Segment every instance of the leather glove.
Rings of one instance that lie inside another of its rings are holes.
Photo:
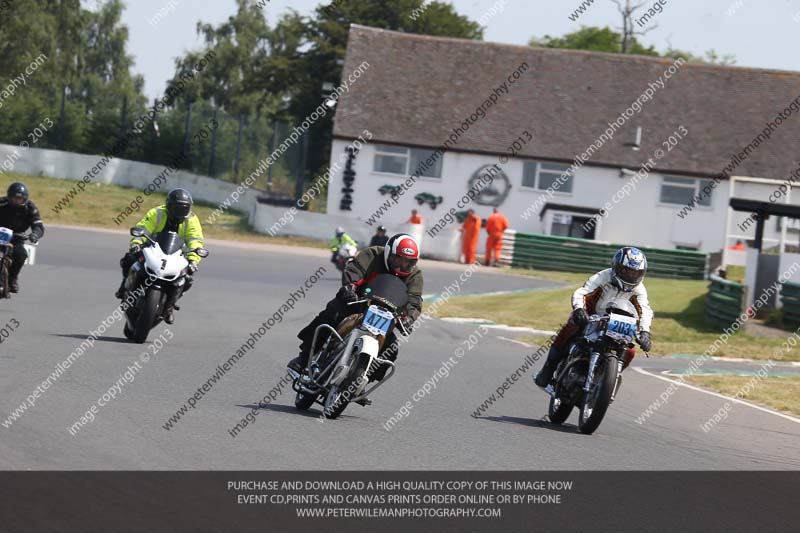
[[[35,244],[38,242],[39,238],[38,234],[32,233],[28,236],[28,240],[31,244]]]
[[[572,319],[573,323],[582,328],[588,323],[589,319],[587,312],[584,308],[576,308],[572,313]]]
[[[140,253],[142,249],[141,245],[137,244],[132,244],[134,245],[131,245],[129,250],[129,254],[134,255],[136,255]]]
[[[652,347],[650,332],[645,331],[641,331],[638,336],[637,340],[642,349],[646,352],[650,351]]]
[[[198,268],[197,262],[193,261],[188,262],[187,270],[188,274],[192,274],[196,272]]]
[[[348,284],[341,287],[337,293],[337,297],[345,304],[353,302],[359,299],[354,284]]]
[[[400,318],[400,321],[402,325],[408,333],[411,333],[413,326],[414,321],[410,316],[406,315],[402,315]]]

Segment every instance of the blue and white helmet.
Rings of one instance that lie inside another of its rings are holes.
[[[647,268],[647,261],[645,256],[642,251],[634,247],[623,247],[615,253],[612,263],[612,279],[614,284],[621,290],[628,292],[633,291],[644,279]]]

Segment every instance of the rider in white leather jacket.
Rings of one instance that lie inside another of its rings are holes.
[[[644,351],[651,350],[650,330],[654,314],[650,306],[646,289],[643,282],[647,267],[647,261],[643,253],[638,248],[626,247],[617,251],[613,259],[611,268],[600,271],[589,278],[583,286],[574,291],[572,298],[573,312],[568,322],[561,329],[554,340],[543,368],[535,377],[536,384],[541,387],[546,387],[552,379],[553,373],[564,355],[564,351],[573,337],[581,331],[588,321],[588,316],[603,311],[612,300],[624,298],[629,300],[636,309],[639,319],[639,332],[637,340]]]

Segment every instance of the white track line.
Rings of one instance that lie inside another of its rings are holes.
[[[707,390],[675,380],[670,379],[647,371],[637,367],[632,367],[636,372],[658,379],[682,386],[692,390],[724,399],[732,402],[741,404],[791,421],[800,424],[800,419],[780,412],[757,405],[752,403],[727,396],[722,394]]]
[[[530,348],[535,347],[535,345],[521,341],[514,339],[507,338],[502,336],[497,336],[496,338]]]

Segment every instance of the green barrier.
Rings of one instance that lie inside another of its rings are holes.
[[[710,276],[709,291],[706,298],[705,315],[711,321],[728,326],[737,320],[737,318],[745,311],[745,299],[746,291],[745,285],[731,281],[713,275]]]
[[[783,321],[788,324],[800,324],[800,284],[787,282],[782,283],[781,294],[781,299],[783,307]]]
[[[504,237],[504,262],[512,266],[550,270],[577,272],[589,272],[602,270],[610,267],[611,259],[616,251],[626,245],[600,243],[591,240],[514,232],[509,230]],[[706,279],[708,272],[708,254],[701,252],[640,247],[648,258],[648,276],[683,279]]]

